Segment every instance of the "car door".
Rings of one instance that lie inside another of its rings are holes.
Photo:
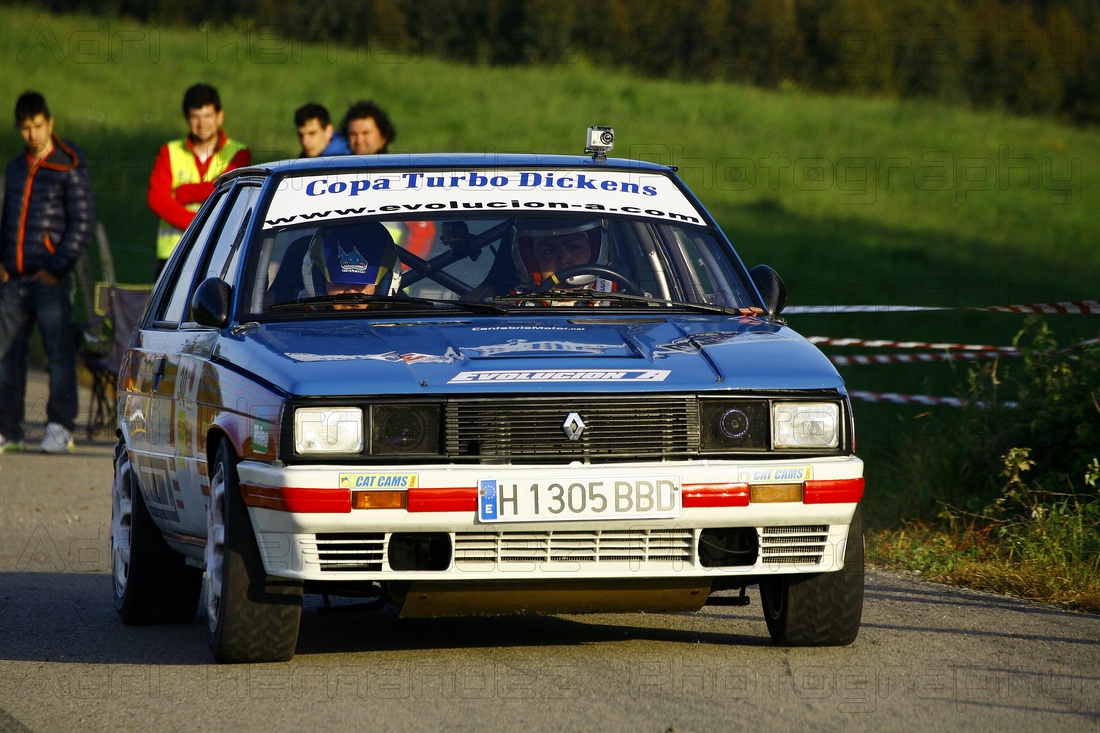
[[[130,440],[134,463],[147,493],[147,507],[163,528],[179,534],[181,539],[204,537],[208,483],[205,437],[210,405],[219,399],[209,363],[220,333],[215,329],[199,326],[190,318],[190,303],[196,285],[212,274],[224,276],[239,247],[258,188],[246,185],[220,188],[200,213],[200,219],[180,245],[187,249],[169,263],[165,271],[166,285],[157,288],[151,310],[131,358],[137,363],[130,367],[139,377],[140,403],[144,405],[145,430]]]

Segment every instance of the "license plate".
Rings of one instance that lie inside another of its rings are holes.
[[[486,479],[479,481],[478,516],[481,522],[559,521],[567,520],[676,518],[682,515],[682,492],[678,476],[650,477],[646,476],[598,480],[544,479],[533,481],[517,481]]]

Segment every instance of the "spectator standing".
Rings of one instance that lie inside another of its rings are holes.
[[[49,453],[69,453],[75,449],[72,435],[79,406],[76,375],[76,347],[72,322],[72,272],[91,239],[95,220],[93,192],[84,154],[76,145],[54,134],[54,122],[43,94],[31,91],[19,96],[15,108],[15,124],[25,144],[25,151],[9,163],[5,172],[5,195],[0,224],[0,453],[25,451],[24,420],[29,335],[37,321],[48,361],[49,387],[46,431],[39,450]]]
[[[350,150],[343,134],[335,131],[327,108],[318,103],[310,102],[297,109],[294,117],[301,149],[299,157],[304,158],[348,154]]]
[[[344,130],[348,146],[352,154],[363,155],[388,153],[388,145],[396,140],[396,128],[382,108],[372,101],[359,101],[351,106],[345,116]],[[435,233],[435,224],[429,221],[409,221],[401,223],[387,223],[387,227],[395,242],[401,247],[421,258],[427,257],[431,249]]]
[[[217,89],[201,82],[188,88],[184,94],[182,107],[189,129],[187,137],[169,142],[161,147],[151,173],[147,198],[149,207],[160,217],[156,247],[158,275],[185,230],[203,203],[213,193],[213,183],[222,173],[251,164],[251,153],[244,144],[227,137],[223,129],[224,114]]]
[[[343,127],[348,146],[352,154],[363,155],[388,153],[388,145],[396,140],[396,130],[385,111],[372,101],[359,101],[351,106],[346,114]]]

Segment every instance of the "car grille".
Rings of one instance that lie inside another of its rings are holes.
[[[473,457],[507,459],[513,462],[542,462],[552,457],[593,461],[607,460],[664,459],[695,455],[701,447],[697,401],[693,397],[652,395],[622,397],[584,395],[580,397],[512,400],[460,400],[447,403],[446,410],[447,454],[454,458]],[[582,418],[585,427],[577,440],[569,440],[563,427],[569,414],[575,412]]]
[[[523,563],[602,563],[691,562],[693,558],[693,533],[689,530],[655,530],[632,529],[628,530],[554,531],[460,533],[455,535],[455,566],[472,569],[490,564]]]
[[[484,569],[493,564],[520,563],[602,563],[691,562],[693,558],[693,534],[690,530],[631,529],[595,531],[560,531],[466,532],[454,534],[454,563],[457,568]],[[387,535],[382,533],[320,533],[315,536],[317,557],[322,571],[334,573],[353,572],[376,572],[390,569],[385,560]]]
[[[691,529],[624,529],[618,530],[508,531],[504,532],[460,532],[454,534],[454,566],[458,569],[487,569],[491,566],[519,563],[577,564],[640,563],[662,563],[693,564],[695,560],[695,536]],[[347,572],[378,572],[391,569],[385,559],[387,533],[320,533],[315,536],[317,557],[322,571],[336,574]],[[760,531],[760,562],[764,565],[821,565],[824,559],[829,531],[829,525],[763,527]]]
[[[767,565],[814,564],[822,564],[826,547],[829,529],[829,525],[809,525],[805,526],[763,527],[760,539],[761,561]]]
[[[382,570],[384,555],[384,533],[321,533],[316,535],[316,544],[317,556],[322,570],[329,572],[370,572]]]

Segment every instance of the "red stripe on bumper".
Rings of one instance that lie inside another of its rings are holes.
[[[408,490],[407,511],[412,512],[464,512],[477,513],[478,488],[473,487],[455,488],[413,489]]]
[[[803,500],[805,504],[844,503],[857,503],[863,498],[865,480],[862,476],[855,479],[833,480],[812,480],[804,483]]]
[[[246,504],[251,507],[299,513],[351,513],[351,491],[342,489],[322,489],[254,486],[242,484],[241,489]]]
[[[684,484],[683,489],[683,507],[687,508],[749,506],[750,490],[749,483],[726,483],[724,484]]]

